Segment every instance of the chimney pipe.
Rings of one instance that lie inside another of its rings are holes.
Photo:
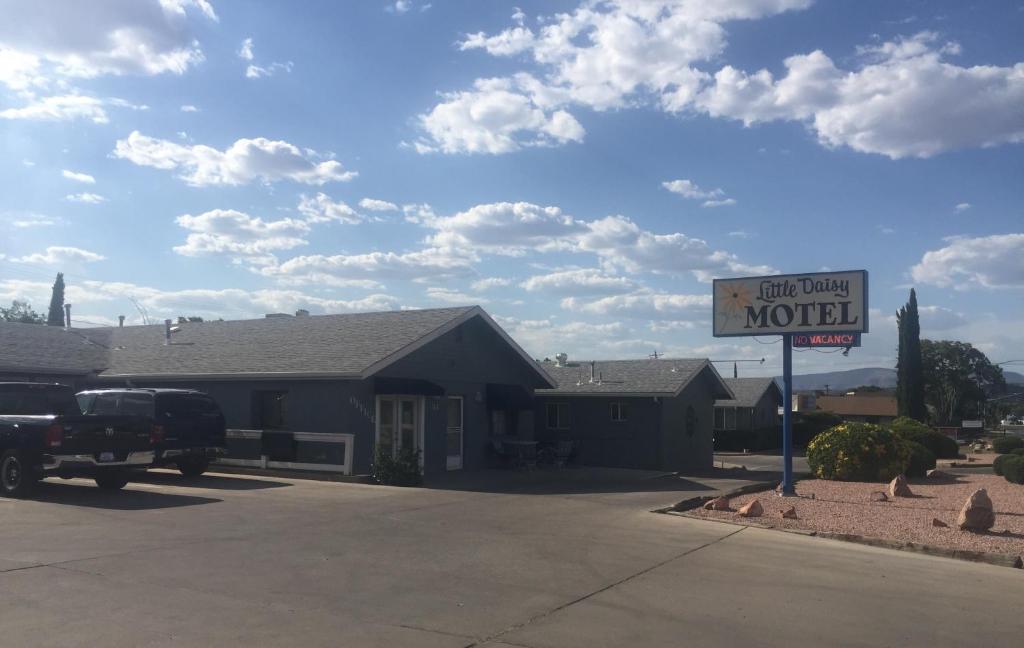
[[[166,318],[164,322],[165,324],[165,345],[170,345],[171,341],[171,330],[172,320]]]
[[[124,315],[120,315],[118,316],[119,322],[119,328],[123,328],[124,326],[125,317]]]
[[[595,361],[591,361],[590,364],[590,378],[589,382],[592,384],[595,380],[595,365],[596,365]]]
[[[72,327],[71,322],[71,310],[72,304],[68,303],[64,304],[65,316],[65,328],[69,329]]]

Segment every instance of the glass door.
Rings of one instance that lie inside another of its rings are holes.
[[[396,459],[402,448],[421,449],[421,434],[419,398],[414,396],[377,396],[377,405],[376,443],[379,450]]]
[[[395,416],[396,403],[394,398],[386,397],[382,397],[378,399],[377,430],[377,448],[387,456],[395,457],[396,451]]]
[[[447,463],[447,470],[458,470],[463,468],[463,397],[448,397],[447,402],[446,445]]]

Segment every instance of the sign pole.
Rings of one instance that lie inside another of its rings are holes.
[[[792,334],[787,333],[782,335],[783,347],[783,372],[784,394],[783,417],[783,452],[784,458],[782,492],[783,496],[795,495],[793,480],[792,418]]]

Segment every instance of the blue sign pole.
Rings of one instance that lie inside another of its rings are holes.
[[[782,495],[795,495],[795,489],[793,481],[792,420],[792,334],[783,334],[783,372],[784,394],[783,417],[783,447],[784,463],[783,472]]]

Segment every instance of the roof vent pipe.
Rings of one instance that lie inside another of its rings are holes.
[[[123,328],[124,326],[125,317],[124,315],[120,315],[118,316],[119,322],[119,328]]]
[[[166,318],[164,322],[165,324],[165,340],[164,345],[170,345],[171,341],[171,328],[172,320]]]
[[[592,385],[595,381],[595,367],[596,363],[592,360],[590,363],[590,377],[589,381]]]
[[[71,304],[69,303],[64,304],[65,316],[65,328],[69,329],[72,328],[71,317]]]

